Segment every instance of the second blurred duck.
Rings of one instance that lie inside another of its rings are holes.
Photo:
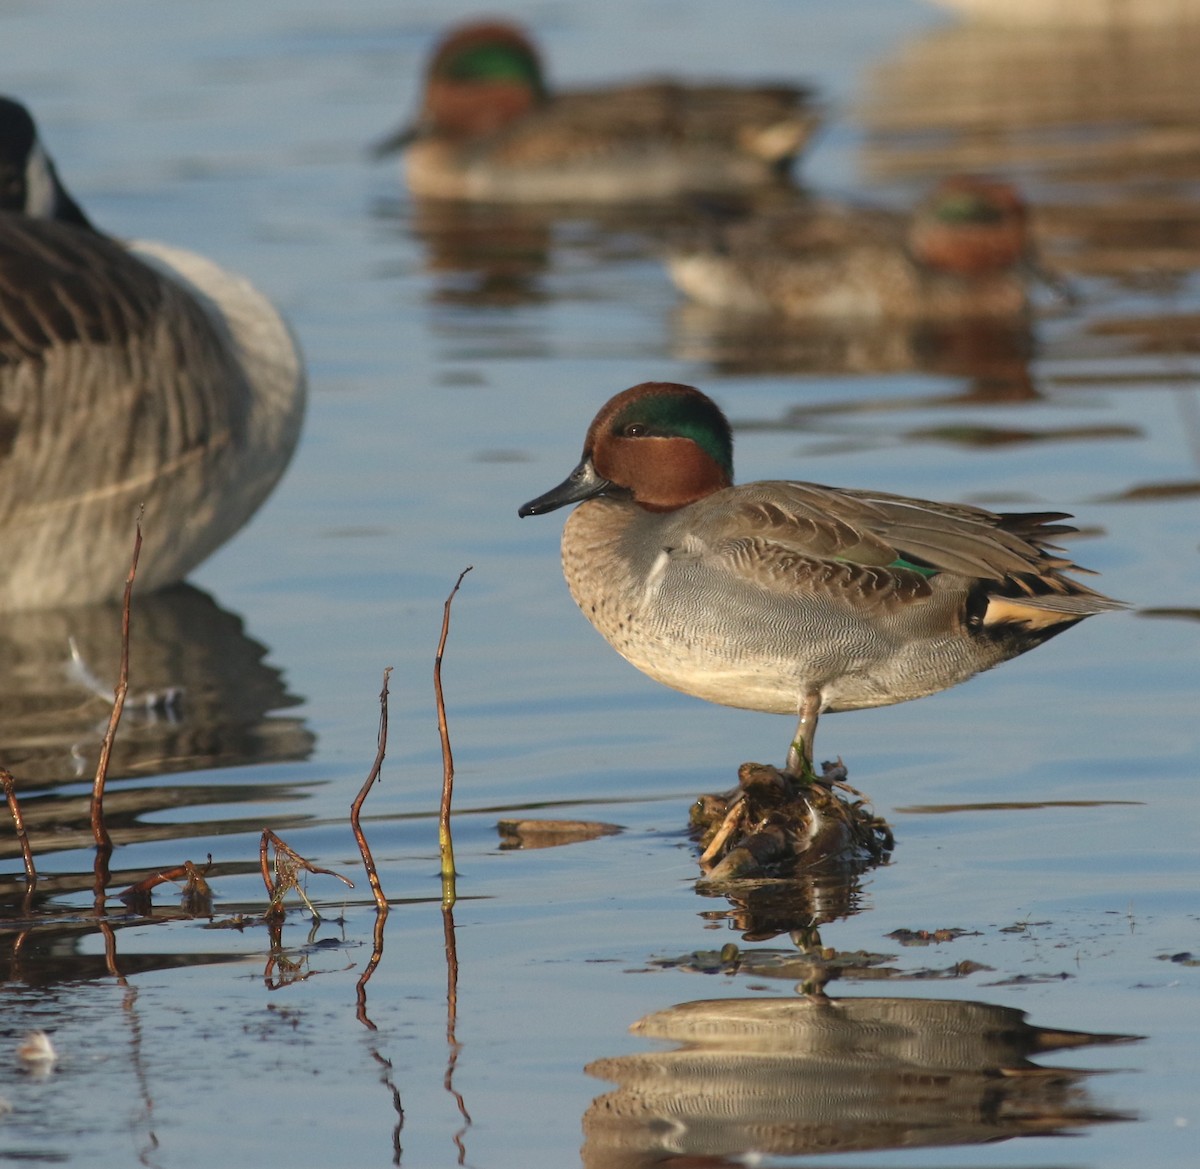
[[[787,85],[691,85],[665,80],[553,94],[547,87],[538,51],[520,28],[489,20],[453,28],[438,46],[428,68],[422,107],[416,122],[379,145],[380,154],[405,147],[405,175],[412,194],[424,198],[511,202],[628,202],[669,198],[691,193],[742,191],[787,180],[788,169],[819,121],[808,89]]]
[[[246,281],[196,254],[161,243],[120,242],[96,230],[60,182],[23,104],[0,97],[0,540],[0,609],[16,609],[92,603],[121,597],[129,567],[138,508],[144,505],[144,543],[138,570],[139,588],[158,588],[178,581],[247,522],[277,483],[297,443],[304,409],[305,379],[301,356],[289,329],[267,299]]]
[[[1035,269],[1025,205],[1013,187],[1004,182],[961,176],[943,181],[911,216],[822,203],[736,222],[711,224],[669,249],[668,266],[673,280],[684,293],[701,303],[734,311],[774,313],[797,319],[855,319],[865,321],[933,321],[960,318],[1020,318],[1028,312],[1028,281]]]

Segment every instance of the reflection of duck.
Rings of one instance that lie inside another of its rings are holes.
[[[878,321],[940,321],[970,319],[1022,319],[1028,311],[1026,277],[1030,254],[1025,205],[1013,187],[1005,183],[963,176],[943,181],[911,216],[820,203],[710,229],[705,240],[675,246],[667,263],[673,280],[689,297],[715,308],[752,313],[775,313],[799,320]]]
[[[665,1156],[707,1164],[731,1164],[746,1153],[784,1156],[988,1142],[1020,1136],[1065,1133],[1099,1122],[1132,1118],[1096,1105],[1083,1087],[1087,1070],[1041,1067],[1029,1058],[1059,1049],[1130,1041],[1134,1037],[1042,1029],[1026,1023],[1023,1011],[983,1003],[892,998],[792,999],[756,998],[689,1002],[655,1013],[633,1025],[635,1034],[681,1043],[681,1049],[599,1059],[585,1069],[591,1075],[615,1082],[619,1088],[594,1100],[584,1116],[584,1166],[629,1169],[662,1164]]]
[[[405,227],[425,245],[425,268],[435,276],[434,300],[445,303],[502,306],[534,302],[546,297],[540,282],[549,267],[552,257],[554,220],[547,210],[536,207],[446,202],[422,200],[415,204]]]
[[[587,430],[582,461],[564,483],[520,508],[520,515],[540,514],[576,502],[562,537],[563,567],[572,596],[603,636],[632,664],[660,682],[711,702],[801,717],[787,760],[791,772],[812,761],[812,742],[819,713],[892,704],[937,692],[1034,647],[1093,613],[1124,607],[1063,574],[1075,568],[1048,541],[1072,528],[1052,523],[1064,513],[996,514],[973,507],[795,482],[760,482],[733,487],[731,428],[716,404],[691,386],[645,382],[612,398]]]
[[[684,85],[668,80],[552,95],[545,84],[539,53],[521,29],[501,22],[476,22],[453,29],[438,46],[429,67],[421,112],[415,125],[382,145],[381,150],[406,146],[405,170],[409,189],[418,197],[501,201],[618,202],[672,197],[689,192],[738,190],[779,181],[817,124],[807,91],[791,86]]]
[[[1036,347],[1032,322],[1024,318],[1014,320],[972,319],[929,322],[879,321],[866,326],[860,321],[790,320],[774,315],[736,313],[686,300],[677,306],[671,317],[673,352],[681,361],[705,363],[722,376],[741,376],[768,373],[851,374],[923,371],[940,377],[964,379],[970,383],[960,398],[978,402],[1031,401],[1039,397],[1029,366]]]
[[[269,302],[245,280],[192,253],[160,243],[121,243],[97,231],[62,186],[23,105],[0,98],[0,457],[0,525],[5,549],[0,575],[0,608],[90,603],[120,597],[127,575],[138,506],[145,504],[145,542],[137,574],[141,589],[177,582],[249,520],[279,479],[298,439],[305,398],[301,358],[289,330]]]
[[[665,204],[599,205],[577,209],[565,229],[560,208],[546,205],[416,200],[405,212],[401,227],[424,244],[426,268],[433,276],[432,300],[443,303],[495,307],[541,302],[549,298],[594,298],[598,293],[594,270],[601,267],[610,273],[616,264],[655,260],[661,238],[677,220],[678,211]]]

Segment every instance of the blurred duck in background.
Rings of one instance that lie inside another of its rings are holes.
[[[145,591],[178,582],[248,521],[278,482],[297,444],[304,410],[305,378],[301,354],[288,327],[265,297],[244,279],[189,251],[159,243],[117,241],[95,228],[62,184],[25,106],[0,97],[0,538],[0,608],[15,609],[90,603],[120,598],[128,572],[138,511],[144,505],[144,541],[138,569],[138,586]]]
[[[376,148],[381,155],[403,148],[405,177],[411,193],[419,198],[508,202],[629,202],[668,199],[690,194],[739,192],[787,182],[789,168],[819,122],[810,90],[792,85],[693,85],[660,79],[593,90],[556,93],[547,88],[540,53],[522,30],[504,22],[473,22],[451,30],[439,44],[428,67],[422,106],[415,124],[396,133]]]
[[[752,313],[777,313],[793,319],[836,319],[868,322],[973,319],[1023,319],[1029,312],[1028,278],[1036,272],[1025,204],[1011,184],[959,175],[945,180],[909,215],[820,202],[731,222],[713,221],[678,238],[668,251],[668,270],[678,288],[697,302],[721,309]]]

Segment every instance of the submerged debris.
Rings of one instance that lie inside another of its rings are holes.
[[[970,931],[955,927],[943,927],[932,930],[921,929],[913,930],[902,928],[893,931],[886,935],[903,946],[925,946],[950,942],[965,936],[977,937],[982,935],[981,930]]]
[[[58,1055],[48,1035],[43,1030],[34,1030],[27,1033],[15,1052],[19,1060],[30,1074],[39,1077],[46,1076],[52,1071],[58,1059]]]
[[[622,827],[610,823],[595,821],[532,819],[503,819],[497,823],[501,849],[538,849],[589,840],[620,833]]]
[[[130,886],[117,896],[135,912],[150,913],[151,891],[160,884],[183,881],[182,904],[184,911],[199,916],[212,916],[212,891],[206,879],[214,864],[211,853],[202,869],[189,860],[185,860],[182,865],[151,874]]]
[[[823,775],[794,776],[767,764],[743,763],[739,769],[739,786],[730,793],[701,796],[691,809],[691,827],[703,850],[700,861],[707,883],[753,879],[793,879],[798,872],[816,867],[841,866],[860,868],[885,860],[894,847],[893,833],[885,821],[872,812],[864,795],[845,782],[846,770],[840,761],[822,764]]]

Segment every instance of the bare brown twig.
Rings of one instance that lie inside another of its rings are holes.
[[[37,874],[24,823],[23,817],[17,797],[13,777],[7,769],[0,768],[0,783],[3,787],[20,846],[27,878],[27,888],[30,892],[37,883]]]
[[[439,838],[444,907],[450,908],[456,900],[455,871],[450,823],[454,773],[454,767],[441,681],[441,667],[449,630],[449,621],[452,602],[466,574],[471,571],[473,566],[469,566],[461,572],[444,604],[443,622],[434,664],[434,686],[443,760],[443,786],[439,820]]]
[[[379,912],[386,917],[388,910],[387,901],[381,887],[373,857],[360,824],[360,814],[367,795],[380,773],[387,745],[388,711],[388,682],[393,667],[387,667],[384,672],[382,688],[380,694],[380,717],[377,741],[377,752],[372,768],[351,807],[351,822],[353,831]]]
[[[103,796],[112,749],[128,689],[129,677],[129,644],[131,597],[142,541],[141,517],[139,512],[131,563],[125,586],[122,609],[122,642],[119,678],[115,692],[113,708],[103,741],[94,780],[91,807],[91,825],[96,845],[104,859],[100,868],[106,869],[113,845],[104,822],[103,811]]]

